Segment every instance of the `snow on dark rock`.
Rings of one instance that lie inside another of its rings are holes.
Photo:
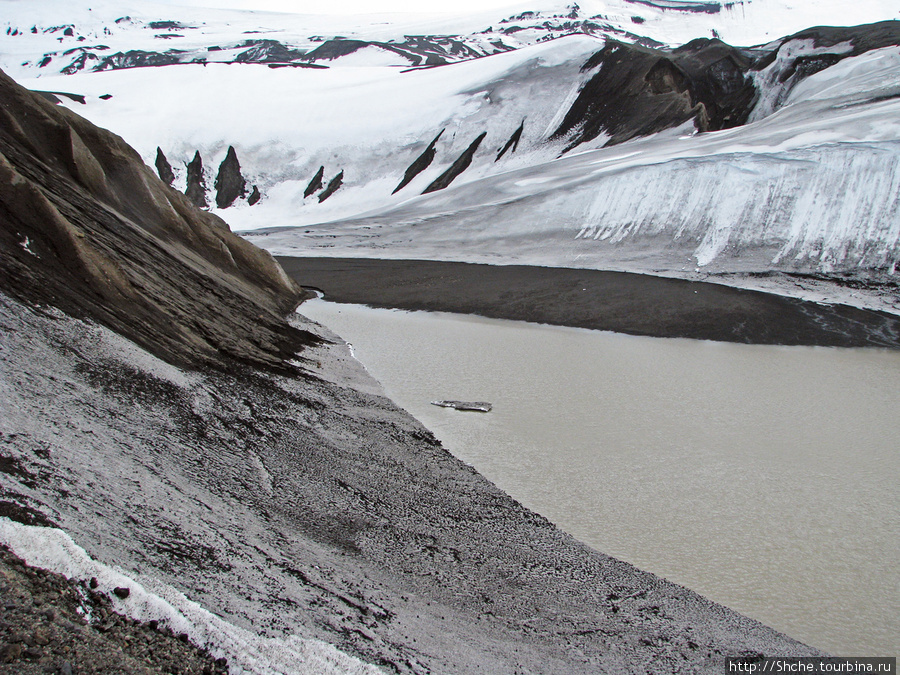
[[[174,50],[164,53],[141,50],[132,50],[127,52],[118,52],[103,59],[92,69],[96,71],[113,70],[129,68],[163,66],[181,63],[180,52]]]
[[[324,60],[333,60],[353,53],[372,44],[365,41],[346,39],[333,39],[328,40],[305,56],[309,61]]]
[[[607,144],[613,145],[680,125],[692,119],[699,131],[724,129],[744,124],[756,99],[756,90],[751,79],[746,76],[752,61],[744,54],[718,40],[698,39],[675,50],[660,50],[610,41],[584,64],[583,71],[597,70],[582,90],[551,138],[568,140],[566,151],[606,133],[610,137]]]
[[[248,48],[233,59],[238,63],[289,63],[305,56],[305,51],[293,49],[275,40],[247,40],[243,46]]]

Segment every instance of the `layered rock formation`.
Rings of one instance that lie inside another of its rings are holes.
[[[155,354],[184,365],[224,364],[237,360],[276,368],[312,338],[287,326],[282,317],[300,301],[300,292],[269,255],[235,236],[221,219],[193,208],[188,199],[161,182],[122,139],[25,90],[0,73],[0,242],[0,281],[5,290],[31,302],[50,303],[76,315],[90,317],[131,338]]]

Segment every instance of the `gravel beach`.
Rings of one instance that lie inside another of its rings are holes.
[[[451,262],[373,259],[279,257],[279,261],[287,273],[302,286],[322,291],[326,300],[408,310],[441,311],[661,337],[679,337],[743,343],[856,347],[900,347],[900,316],[837,304],[824,304],[716,284],[620,272],[514,265],[502,266]]]

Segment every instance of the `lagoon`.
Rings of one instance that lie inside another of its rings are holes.
[[[377,309],[315,300],[303,304],[299,312],[329,327],[353,345],[355,355],[383,385],[387,394],[431,429],[447,448],[521,502],[592,547],[685,586],[816,647],[842,656],[885,656],[900,653],[900,352],[890,350],[762,346],[644,337],[459,315]],[[436,399],[491,401],[491,413],[465,412],[430,405]]]

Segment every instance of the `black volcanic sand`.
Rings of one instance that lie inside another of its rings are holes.
[[[304,287],[322,291],[326,300],[388,308],[450,312],[661,337],[680,337],[742,343],[855,347],[867,346],[900,348],[900,316],[842,305],[829,305],[720,285],[629,273],[516,265],[504,266],[450,262],[340,258],[312,258],[278,257],[287,274]]]

